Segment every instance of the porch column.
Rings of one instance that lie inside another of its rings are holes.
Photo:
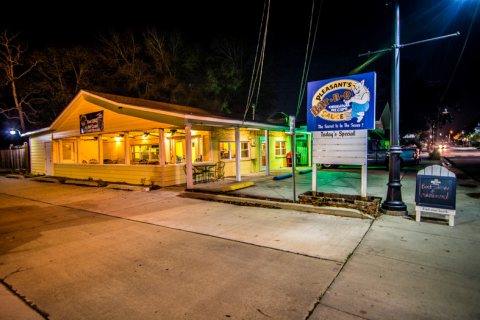
[[[265,130],[265,145],[266,163],[266,174],[267,176],[270,175],[269,158],[269,130]]]
[[[235,158],[236,168],[236,181],[240,182],[241,180],[241,165],[240,161],[241,157],[241,152],[240,135],[240,131],[238,127],[236,128],[235,129],[235,150],[236,154]]]
[[[308,162],[308,166],[311,167],[312,167],[312,134],[310,133],[311,134],[307,134],[307,148]]]
[[[80,163],[79,160],[79,148],[80,138],[78,137],[76,137],[76,141],[75,145],[76,143],[75,154],[75,163]]]
[[[191,139],[191,125],[186,125],[185,128],[185,132],[186,152],[186,171],[187,185],[187,189],[193,189],[192,165],[192,160]]]
[[[97,139],[98,145],[98,164],[102,164],[103,162],[103,135],[101,134],[99,134]]]
[[[130,154],[131,156],[130,148],[129,132],[124,132],[124,153],[125,165],[130,165]]]
[[[63,144],[62,139],[58,139],[58,163],[61,163],[63,158]]]
[[[166,165],[165,164],[165,144],[164,133],[164,129],[160,128],[159,131],[159,164],[162,166]]]

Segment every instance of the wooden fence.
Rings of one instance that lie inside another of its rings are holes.
[[[29,164],[28,155],[28,145],[25,141],[25,144],[18,146],[12,146],[8,149],[0,150],[0,171],[22,171],[27,172]]]

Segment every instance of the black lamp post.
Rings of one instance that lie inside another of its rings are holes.
[[[407,213],[407,208],[405,204],[402,200],[400,177],[400,157],[402,150],[399,144],[399,83],[400,53],[400,48],[432,41],[439,40],[455,36],[460,36],[459,32],[453,34],[414,42],[406,44],[400,44],[400,17],[398,0],[395,0],[394,15],[394,43],[392,48],[361,54],[358,57],[388,51],[392,51],[392,77],[391,100],[391,112],[392,116],[391,135],[391,146],[389,150],[390,155],[389,160],[389,179],[386,199],[382,204],[380,210],[384,213],[392,215],[403,215]]]
[[[400,177],[400,155],[402,154],[402,150],[399,144],[399,101],[400,91],[399,87],[400,75],[400,16],[398,0],[395,1],[394,16],[394,42],[392,50],[392,86],[391,90],[392,120],[391,137],[390,135],[391,144],[389,151],[390,155],[389,160],[389,179],[386,199],[381,205],[381,212],[392,214],[406,214],[407,209],[406,204],[402,201]]]

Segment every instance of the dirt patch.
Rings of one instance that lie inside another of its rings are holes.
[[[246,198],[259,200],[274,201],[279,202],[294,203],[292,200],[279,198],[262,197],[250,195],[233,193],[232,192],[214,191],[209,190],[193,189],[188,189],[184,191],[192,192],[196,192],[209,194],[224,195],[232,196],[242,198]]]
[[[467,193],[467,196],[477,199],[480,199],[480,193]]]
[[[459,186],[469,188],[475,188],[478,186],[471,184],[459,184]]]

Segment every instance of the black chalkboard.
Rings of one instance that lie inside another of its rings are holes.
[[[419,175],[417,177],[415,201],[416,206],[423,206],[455,210],[456,192],[456,177],[437,176]]]

